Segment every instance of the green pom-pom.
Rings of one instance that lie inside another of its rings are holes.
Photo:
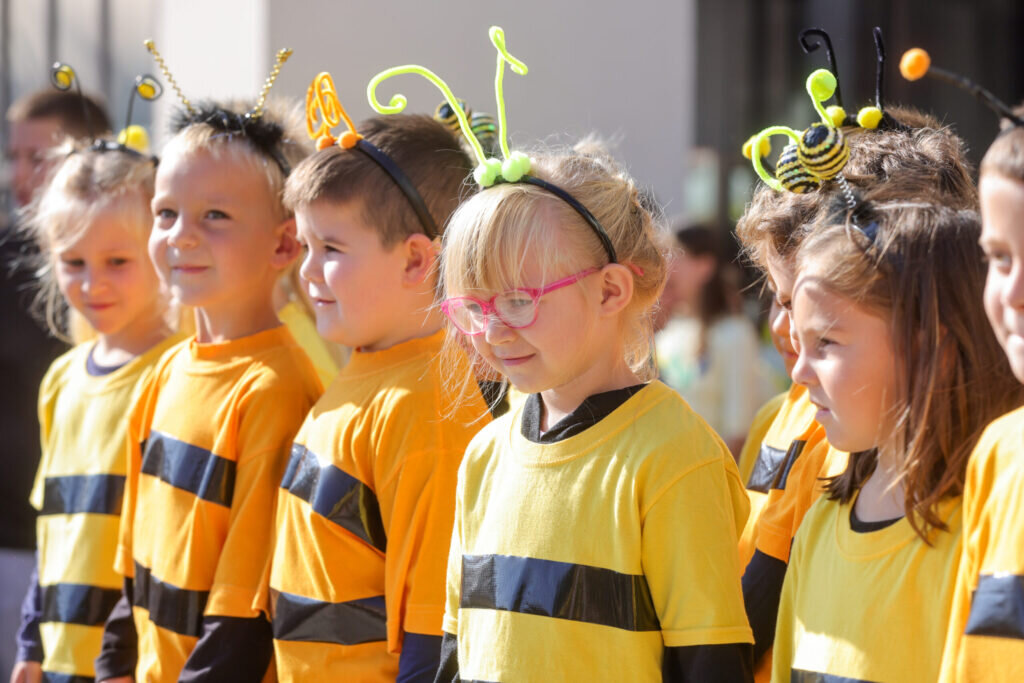
[[[831,122],[834,127],[840,127],[845,124],[846,112],[842,107],[837,105],[833,105],[826,108],[826,113]]]
[[[858,125],[866,129],[876,129],[883,117],[883,113],[879,108],[872,106],[862,108],[858,113],[857,118]]]
[[[516,182],[529,172],[531,165],[531,160],[527,155],[521,152],[512,152],[509,158],[502,163],[501,170],[501,175],[507,182]]]
[[[489,158],[474,169],[474,178],[481,187],[491,187],[502,172],[502,164],[500,160],[493,158]]]
[[[147,131],[141,126],[135,125],[130,125],[118,133],[117,142],[133,150],[143,154],[148,153],[149,147],[149,139]]]
[[[836,78],[831,72],[826,69],[818,69],[809,76],[807,82],[807,89],[817,101],[821,102],[830,98],[834,94],[837,84]]]

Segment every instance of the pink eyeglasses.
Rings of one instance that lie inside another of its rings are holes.
[[[459,331],[469,336],[475,336],[485,332],[490,316],[495,316],[507,327],[517,329],[528,327],[535,322],[537,315],[538,301],[541,296],[565,287],[599,271],[599,268],[591,267],[540,288],[518,288],[499,293],[487,301],[470,296],[451,297],[440,304],[442,311]]]

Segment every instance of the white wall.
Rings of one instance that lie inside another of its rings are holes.
[[[495,54],[486,34],[490,24],[504,27],[509,50],[531,68],[526,78],[506,72],[505,89],[513,144],[530,145],[537,141],[570,142],[592,131],[617,142],[616,151],[642,183],[652,188],[673,214],[681,212],[686,158],[692,143],[695,112],[695,0],[523,0],[506,4],[459,1],[307,0],[111,0],[113,45],[112,112],[116,126],[121,126],[129,84],[137,72],[158,72],[141,43],[152,36],[188,97],[256,96],[278,48],[286,46],[295,50],[274,92],[303,98],[311,78],[321,70],[331,70],[344,104],[356,120],[373,115],[365,96],[365,85],[378,70],[413,61],[435,70],[476,110],[494,112],[493,85]],[[12,63],[15,97],[47,82],[44,0],[9,0],[12,4]],[[78,68],[87,90],[98,88],[98,0],[60,0],[59,9],[58,55]],[[388,81],[378,93],[383,100],[398,89],[410,97],[409,111],[431,112],[442,97],[430,84],[410,76]],[[160,140],[167,109],[176,102],[169,87],[157,109],[155,139]],[[139,120],[148,120],[147,105],[141,106]]]

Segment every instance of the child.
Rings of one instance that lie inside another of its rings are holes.
[[[795,383],[766,435],[747,487],[758,518],[748,524],[744,534],[754,545],[751,559],[743,576],[744,598],[755,639],[755,661],[758,665],[758,680],[768,680],[771,657],[765,657],[774,639],[778,602],[793,537],[807,510],[822,492],[818,478],[835,475],[845,467],[845,453],[830,450],[805,388]],[[907,195],[939,193],[950,207],[973,208],[977,201],[963,142],[932,118],[906,107],[887,108],[887,114],[903,128],[872,130],[844,127],[851,155],[843,172],[848,186],[861,192],[900,179]],[[810,231],[808,227],[823,201],[829,201],[840,189],[831,181],[818,190],[800,195],[761,187],[736,228],[745,251],[766,276],[766,280],[781,311],[773,323],[773,333],[784,339],[790,336],[791,303],[795,273],[794,255]],[[784,343],[783,356],[791,368],[796,358],[792,343]]]
[[[138,681],[210,680],[259,681],[267,671],[272,653],[270,624],[252,605],[270,549],[273,505],[293,435],[322,389],[308,358],[275,316],[272,295],[279,276],[299,254],[294,222],[282,205],[281,193],[287,171],[305,153],[296,139],[260,105],[244,114],[213,106],[196,108],[186,101],[175,136],[168,142],[156,177],[150,255],[175,298],[195,310],[196,336],[168,351],[158,363],[129,419],[129,468],[115,568],[126,577],[124,594],[107,624],[102,653],[97,661],[97,680],[133,674]]]
[[[827,482],[826,493],[808,512],[794,542],[780,602],[773,661],[773,681],[831,678],[870,681],[934,681],[938,674],[951,604],[961,536],[960,501],[967,458],[985,423],[1017,402],[1021,393],[1009,375],[995,339],[984,327],[979,306],[983,276],[976,213],[943,207],[926,194],[908,195],[902,185],[912,180],[906,177],[864,193],[856,208],[831,209],[800,246],[793,300],[793,326],[800,354],[792,377],[806,388],[831,446],[851,454],[846,468]]]
[[[66,155],[30,212],[28,227],[41,251],[41,288],[39,297],[52,333],[63,337],[64,307],[70,307],[86,320],[95,333],[95,341],[78,345],[54,362],[41,385],[39,401],[43,454],[30,500],[37,511],[38,574],[25,601],[26,616],[19,635],[19,662],[11,680],[28,682],[61,677],[93,677],[93,659],[99,652],[103,624],[120,595],[120,580],[112,569],[125,476],[126,412],[130,409],[144,374],[171,344],[167,297],[148,256],[146,245],[152,223],[149,210],[156,167],[154,159],[130,150],[102,150],[81,146]]]
[[[667,267],[655,227],[631,179],[598,148],[580,146],[573,152],[534,157],[530,174],[570,194],[608,234],[612,257],[573,204],[533,184],[504,184],[482,191],[459,207],[446,233],[442,263],[446,313],[477,354],[529,396],[525,403],[483,430],[472,442],[461,468],[448,576],[448,603],[444,624],[446,648],[438,680],[704,680],[713,673],[728,681],[748,679],[750,634],[742,612],[736,540],[748,510],[734,462],[721,440],[664,384],[649,381],[653,369],[648,364],[651,309],[664,282]]]
[[[450,391],[445,380],[470,376],[465,359],[447,379],[438,363],[443,337],[440,312],[435,309],[437,232],[458,204],[461,186],[471,171],[470,161],[451,132],[429,116],[376,117],[360,124],[361,139],[350,148],[328,143],[298,166],[286,185],[286,204],[296,212],[300,240],[307,250],[300,273],[315,309],[318,331],[328,340],[354,349],[350,360],[307,417],[296,438],[278,499],[275,544],[269,576],[269,612],[272,616],[277,672],[281,681],[330,680],[393,681],[430,680],[438,667],[444,600],[444,573],[452,524],[457,468],[472,435],[487,422],[487,407],[478,389],[464,395]],[[319,75],[309,96],[337,100],[327,74]]]
[[[1024,410],[1018,408],[988,425],[970,457],[963,496],[964,544],[940,681],[947,683],[966,681],[1016,681],[1024,679],[1024,613],[1021,609],[1021,577],[1024,573],[1024,525],[1020,520],[1024,484],[1022,427]],[[1016,380],[1024,384],[1024,354],[1021,346],[1022,276],[1024,260],[1024,232],[1020,225],[1024,210],[1024,117],[980,87],[971,91],[1003,118],[1006,125],[986,153],[981,163],[979,189],[982,220],[980,243],[988,264],[984,295],[984,309]],[[930,72],[928,54],[916,48],[904,54],[900,67],[905,77],[913,81]],[[971,84],[964,78],[958,85]]]

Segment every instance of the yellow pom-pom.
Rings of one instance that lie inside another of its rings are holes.
[[[63,89],[67,89],[70,88],[75,77],[75,72],[69,65],[63,65],[54,72],[54,78],[58,86]]]
[[[156,96],[157,90],[151,82],[143,81],[137,86],[137,91],[140,97],[146,100],[151,100]]]
[[[862,108],[858,113],[857,118],[858,125],[866,129],[876,129],[883,117],[883,113],[879,108],[872,106]]]
[[[771,143],[769,137],[765,136],[761,140],[759,147],[760,157],[764,158],[769,156],[771,152]],[[756,135],[750,137],[744,144],[742,150],[743,156],[748,159],[752,159],[752,147]]]
[[[836,105],[832,105],[826,108],[826,114],[834,127],[840,127],[844,125],[846,117],[846,113],[843,107]]]
[[[149,149],[149,137],[147,131],[142,126],[134,125],[130,125],[118,133],[117,142],[133,150],[142,154],[148,153]]]
[[[836,78],[831,72],[826,69],[818,69],[809,76],[807,82],[807,89],[817,101],[821,102],[828,99],[834,94],[837,84]]]
[[[926,51],[920,48],[912,48],[904,53],[900,61],[900,71],[904,78],[911,81],[917,80],[921,78],[926,74],[930,67],[930,56]]]

